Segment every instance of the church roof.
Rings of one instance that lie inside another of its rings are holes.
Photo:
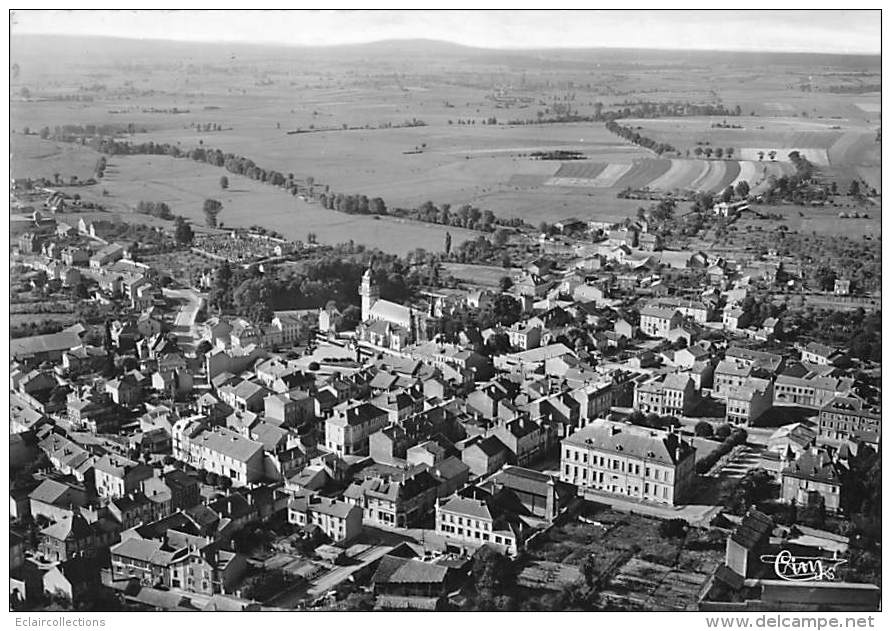
[[[410,308],[385,300],[378,300],[371,306],[368,318],[387,321],[409,327],[411,319],[411,312]]]

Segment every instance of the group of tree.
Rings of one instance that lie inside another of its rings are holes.
[[[332,248],[328,251],[319,253],[317,258],[304,261],[300,267],[267,267],[265,274],[256,265],[245,268],[234,268],[227,262],[220,263],[213,272],[209,300],[210,306],[223,312],[241,315],[258,322],[268,322],[276,310],[322,308],[332,301],[344,312],[344,317],[359,319],[349,307],[358,301],[358,291],[363,273],[371,265],[373,278],[383,298],[402,303],[412,299],[419,288],[429,283],[435,261],[429,260],[422,264],[411,264],[405,259],[376,251],[349,252]]]
[[[136,213],[145,214],[155,217],[167,220],[173,219],[173,215],[169,206],[164,202],[138,201],[136,208]]]
[[[699,158],[704,156],[709,159],[714,155],[715,158],[720,159],[725,157],[728,159],[732,159],[735,152],[734,148],[732,147],[725,148],[719,147],[712,148],[711,146],[696,146],[693,151],[695,157]]]
[[[615,134],[639,146],[652,150],[658,155],[669,152],[677,152],[676,148],[668,143],[663,142],[659,142],[651,138],[643,136],[633,127],[620,125],[614,121],[610,121],[606,123],[606,129]]]

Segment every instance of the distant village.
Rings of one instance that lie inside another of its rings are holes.
[[[700,568],[678,610],[877,610],[881,589],[841,570],[834,580],[789,581],[763,560],[787,552],[804,558],[848,559],[852,542],[822,523],[847,515],[852,474],[881,450],[880,400],[860,389],[857,374],[877,369],[844,348],[796,339],[778,317],[754,317],[751,295],[761,286],[797,276],[796,263],[772,252],[761,258],[668,248],[642,218],[616,226],[568,218],[534,243],[538,251],[500,287],[433,288],[405,304],[385,300],[370,268],[358,284],[359,325],[352,327],[336,304],[310,310],[276,311],[268,323],[215,312],[206,304],[212,278],[196,276],[194,286],[161,285],[159,271],[85,217],[74,226],[56,218],[66,201],[50,190],[43,206],[24,216],[11,248],[11,265],[56,287],[88,286],[84,301],[118,304],[120,314],[96,338],[80,323],[54,333],[13,338],[10,343],[10,598],[20,608],[41,606],[49,598],[76,604],[105,595],[136,609],[165,611],[331,609],[353,598],[377,609],[456,610],[472,597],[480,559],[494,553],[519,565],[519,583],[532,591],[558,590],[583,578],[578,563],[538,559],[535,552],[569,526],[605,531],[594,505],[622,519],[639,516],[717,537],[714,563]],[[306,246],[236,230],[197,237],[191,248],[211,260],[246,266],[278,260]],[[489,310],[506,294],[520,305],[518,321],[481,330],[482,344],[503,347],[487,354],[464,331],[447,340],[437,324],[457,312]],[[614,586],[632,557],[617,554],[588,585],[611,599],[603,607],[659,608],[650,601],[623,596]],[[755,479],[754,471],[777,489],[775,498],[754,497],[735,515],[720,498]],[[840,275],[828,300],[875,305]],[[666,272],[695,269],[705,274],[708,286],[676,287]],[[718,203],[713,212],[724,217],[746,211],[745,203]],[[820,516],[817,526],[790,522],[787,511]],[[558,236],[575,231],[601,232],[600,241]],[[774,512],[752,506],[767,498]],[[536,584],[533,569],[551,577]]]

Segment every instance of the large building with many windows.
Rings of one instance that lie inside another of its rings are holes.
[[[830,401],[820,410],[819,421],[819,435],[822,442],[833,444],[853,439],[860,440],[877,446],[880,440],[881,428],[881,416],[878,410],[869,408],[862,399],[855,396],[837,396]]]
[[[674,505],[683,502],[688,496],[695,482],[695,448],[675,433],[600,419],[562,440],[561,449],[561,480],[577,485],[580,495],[589,491],[612,494],[655,503]]]

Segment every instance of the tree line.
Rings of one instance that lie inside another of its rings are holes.
[[[660,142],[648,137],[643,136],[632,127],[620,125],[614,121],[608,121],[605,126],[607,130],[639,146],[652,150],[658,155],[668,152],[677,152],[676,148],[668,143]]]

